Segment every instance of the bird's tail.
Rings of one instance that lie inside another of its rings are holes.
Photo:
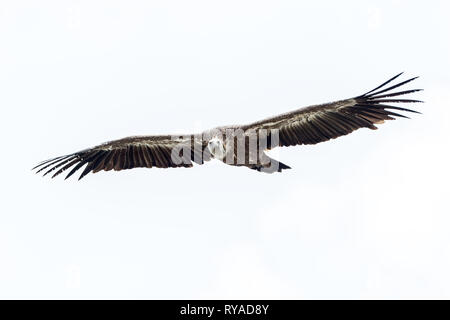
[[[268,158],[270,159],[269,163],[265,164],[261,164],[250,166],[250,168],[259,171],[257,172],[271,173],[278,172],[282,172],[282,170],[291,169],[291,167],[279,161],[272,158]]]

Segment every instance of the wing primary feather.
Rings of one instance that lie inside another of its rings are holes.
[[[375,92],[369,95],[365,95],[365,97],[369,97],[369,98],[382,93],[389,91],[401,86],[414,80],[418,78],[419,77],[414,77],[409,79],[394,85],[390,87],[389,87],[377,92]]]
[[[75,164],[81,160],[77,157],[71,161],[52,175],[52,178],[54,178],[60,174],[64,171],[71,167]]]
[[[385,112],[385,110],[381,109],[377,109],[361,107],[354,111],[358,114],[361,113],[365,113],[381,120],[390,120],[390,118]]]
[[[363,96],[367,96],[368,94],[373,92],[383,87],[400,76],[404,73],[402,72],[398,74],[392,78],[380,85],[374,89],[373,89],[370,91],[362,95]]]
[[[416,92],[423,91],[423,89],[411,89],[413,90],[399,91],[401,92],[390,93],[378,96],[378,95],[369,97],[369,100],[374,99],[384,98],[388,97],[392,97],[402,95],[404,95]]]
[[[388,110],[384,110],[385,113],[392,116],[400,117],[410,119],[408,116],[393,112]]]
[[[69,172],[65,178],[65,180],[69,178],[71,176],[79,169],[94,157],[100,152],[98,151],[97,151],[92,154],[87,156],[83,159]]]
[[[40,173],[42,171],[55,164],[56,164],[61,161],[70,156],[72,155],[66,155],[68,156],[64,156],[53,159],[53,161],[51,162],[47,162],[44,167],[39,168],[39,170],[35,172],[37,173]],[[37,168],[36,166],[35,168]]]
[[[67,163],[67,162],[72,160],[72,159],[77,156],[69,156],[68,158],[64,158],[60,160],[59,161],[56,165],[53,166],[42,175],[45,176],[49,173],[55,170],[61,166]]]
[[[357,107],[366,107],[380,109],[392,109],[401,111],[410,112],[414,113],[421,114],[421,112],[405,108],[388,105],[382,104],[368,104],[370,103],[365,104],[361,103],[363,104],[358,104],[354,106]]]
[[[420,100],[408,99],[379,99],[375,100],[368,100],[372,103],[375,104],[387,102],[390,103],[422,103],[424,102]]]
[[[93,168],[97,163],[97,161],[101,160],[101,159],[104,154],[104,152],[103,151],[99,151],[98,154],[91,159],[90,159],[88,164],[84,170],[79,177],[78,180],[80,180],[90,172],[91,172]]]
[[[67,155],[65,156],[61,156],[54,158],[48,159],[41,162],[31,169],[32,170],[34,170],[41,166],[53,161],[57,162],[57,160],[63,158],[67,156]],[[40,171],[36,172],[37,173]]]

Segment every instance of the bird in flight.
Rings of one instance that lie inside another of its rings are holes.
[[[403,73],[400,73],[369,92],[352,98],[302,108],[249,124],[218,127],[198,134],[133,136],[104,143],[97,146],[66,155],[44,161],[33,168],[37,173],[42,172],[44,176],[51,173],[53,178],[70,169],[65,178],[66,180],[85,165],[79,180],[91,172],[131,169],[136,167],[159,168],[193,167],[193,163],[202,164],[212,159],[216,159],[233,166],[244,166],[257,171],[269,173],[280,172],[291,167],[270,157],[264,152],[276,147],[315,144],[346,135],[360,128],[378,129],[375,125],[399,117],[408,118],[398,111],[420,113],[413,110],[391,105],[398,103],[415,103],[423,101],[403,98],[403,96],[423,89],[396,91],[394,90],[416,79],[416,77],[395,84],[391,83]]]

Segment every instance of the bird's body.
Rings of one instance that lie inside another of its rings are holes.
[[[299,109],[272,117],[246,125],[238,125],[224,126],[205,131],[199,134],[180,135],[136,136],[112,141],[68,155],[44,161],[34,168],[41,172],[45,170],[44,176],[54,171],[53,177],[70,168],[67,178],[86,164],[86,166],[79,178],[80,179],[90,172],[130,169],[137,167],[159,168],[180,167],[192,167],[193,163],[201,164],[213,158],[234,166],[244,166],[255,170],[269,173],[281,171],[290,167],[269,157],[264,151],[280,146],[290,146],[323,142],[345,135],[363,127],[376,129],[375,124],[405,116],[392,111],[397,110],[409,112],[417,112],[412,110],[390,105],[392,103],[407,103],[422,102],[417,100],[393,98],[421,90],[417,89],[395,92],[390,91],[415,79],[410,79],[389,87],[383,88],[402,74],[400,74],[365,94],[356,97]]]

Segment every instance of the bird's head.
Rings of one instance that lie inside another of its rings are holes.
[[[225,156],[225,148],[223,142],[220,138],[216,137],[214,137],[208,141],[208,149],[212,156],[217,159],[222,160]]]

